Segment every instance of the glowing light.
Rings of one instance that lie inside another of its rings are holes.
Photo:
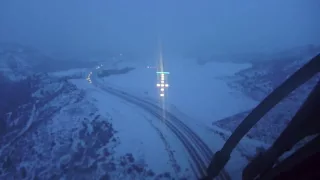
[[[159,90],[164,91],[164,88],[162,88]]]
[[[162,85],[164,82],[165,81],[161,81]]]
[[[160,94],[161,97],[164,97],[164,94]]]
[[[168,72],[155,72],[158,74],[171,74]]]
[[[160,87],[160,84],[157,84],[157,87]]]
[[[169,87],[169,84],[165,84],[165,87]]]
[[[161,80],[164,81],[164,77],[161,77]]]
[[[161,84],[161,87],[164,87],[164,84]]]

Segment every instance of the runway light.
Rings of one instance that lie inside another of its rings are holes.
[[[164,91],[164,88],[162,88],[159,90]]]
[[[161,80],[164,81],[164,77],[161,77]]]
[[[169,87],[169,84],[165,84],[165,87]]]
[[[158,74],[170,74],[170,72],[155,72]]]
[[[164,97],[164,94],[160,94],[161,97]]]
[[[162,85],[164,82],[165,81],[161,81]]]
[[[161,87],[164,87],[164,84],[161,84]]]
[[[157,87],[160,87],[160,84],[157,84]]]

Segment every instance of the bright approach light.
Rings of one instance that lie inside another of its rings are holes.
[[[159,87],[159,93],[160,97],[164,97],[165,95],[165,91],[166,93],[165,89],[169,87],[167,80],[168,80],[168,75],[171,73],[163,71],[162,60],[162,58],[160,58],[160,68],[161,70],[157,72],[156,72],[158,80],[157,78],[158,83],[157,81],[157,87]]]
[[[155,72],[158,74],[170,74],[170,72]]]

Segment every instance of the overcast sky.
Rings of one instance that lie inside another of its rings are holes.
[[[178,53],[195,52],[214,52],[218,53],[266,51],[293,47],[308,44],[320,44],[320,0],[314,0],[189,0],[23,0],[0,0],[0,42],[16,42],[33,46],[46,52],[52,53],[61,52],[69,54],[74,54],[86,52],[110,50],[144,54],[156,53],[160,40],[165,51]]]

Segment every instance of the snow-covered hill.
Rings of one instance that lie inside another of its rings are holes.
[[[161,103],[156,85],[157,79],[156,69],[146,68],[154,64],[122,61],[115,59],[109,62],[104,62],[103,68],[92,66],[81,68],[71,63],[71,68],[59,68],[54,72],[46,73],[45,66],[55,61],[39,52],[25,47],[13,45],[0,49],[0,179],[173,179],[194,179],[194,170],[190,162],[191,154],[183,147],[197,145],[186,136],[177,138],[159,117],[155,118],[156,111],[150,108]],[[226,135],[236,127],[252,107],[290,74],[302,65],[312,54],[308,53],[292,61],[287,61],[281,58],[277,61],[249,61],[244,64],[238,64],[231,62],[211,62],[204,65],[198,65],[193,60],[177,59],[167,59],[166,64],[170,73],[170,86],[166,100],[167,110],[188,127],[193,132],[214,152],[222,147]],[[294,113],[298,106],[294,101],[302,102],[316,80],[298,90],[270,113],[249,133],[249,137],[260,140],[266,143],[246,139],[240,143],[227,167],[227,171],[233,177],[240,177],[241,171],[258,146],[267,146],[279,133],[287,122],[288,117]],[[134,104],[124,99],[134,95],[142,100],[146,100],[154,105],[139,105],[138,101]],[[108,88],[120,92],[124,98],[120,98],[107,92]],[[86,80],[87,76],[96,74],[96,82],[92,83]],[[237,115],[215,122],[213,128],[209,127],[212,121],[229,116],[231,114]],[[198,156],[195,151],[192,156]]]
[[[255,61],[249,58],[248,62],[252,62],[252,67],[239,72],[234,76],[227,78],[228,83],[230,87],[241,90],[243,92],[248,96],[258,101],[260,101],[270,93],[275,88],[304,64],[314,56],[320,52],[320,46],[308,46],[306,47],[293,49],[283,52],[268,56],[269,60],[265,59],[261,61],[257,60]],[[247,136],[256,139],[261,140],[267,143],[272,143],[280,134],[309,93],[315,84],[320,78],[317,76],[296,90],[287,98],[279,104],[251,129]],[[248,114],[251,110],[239,113],[233,116],[225,118],[213,123],[215,125],[228,130],[233,131]]]
[[[104,114],[88,92],[91,91],[79,88],[74,81],[60,77],[68,76],[68,72],[56,73],[39,73],[34,68],[39,61],[47,61],[48,59],[33,55],[39,52],[31,54],[25,48],[12,46],[8,49],[2,48],[0,62],[1,66],[0,75],[0,179],[116,179],[122,178],[137,179],[144,179],[150,177],[163,178],[167,179],[171,177],[170,172],[155,171],[144,162],[144,158],[132,154],[133,150],[129,149],[115,150],[123,140],[119,140],[118,132],[112,124],[114,120],[111,112],[116,109],[103,105]],[[75,70],[69,72],[70,78],[74,74]],[[84,77],[81,82],[87,83]],[[76,73],[82,73],[82,69]],[[109,106],[114,103],[108,102]]]
[[[6,72],[8,77],[11,76],[13,77],[11,79],[15,78],[19,74],[28,74],[28,72],[46,72],[69,71],[74,71],[74,69],[83,69],[94,66],[100,62],[105,61],[111,58],[107,56],[104,56],[98,59],[85,57],[65,59],[55,59],[48,56],[31,47],[19,45],[20,44],[0,43],[0,71]]]

